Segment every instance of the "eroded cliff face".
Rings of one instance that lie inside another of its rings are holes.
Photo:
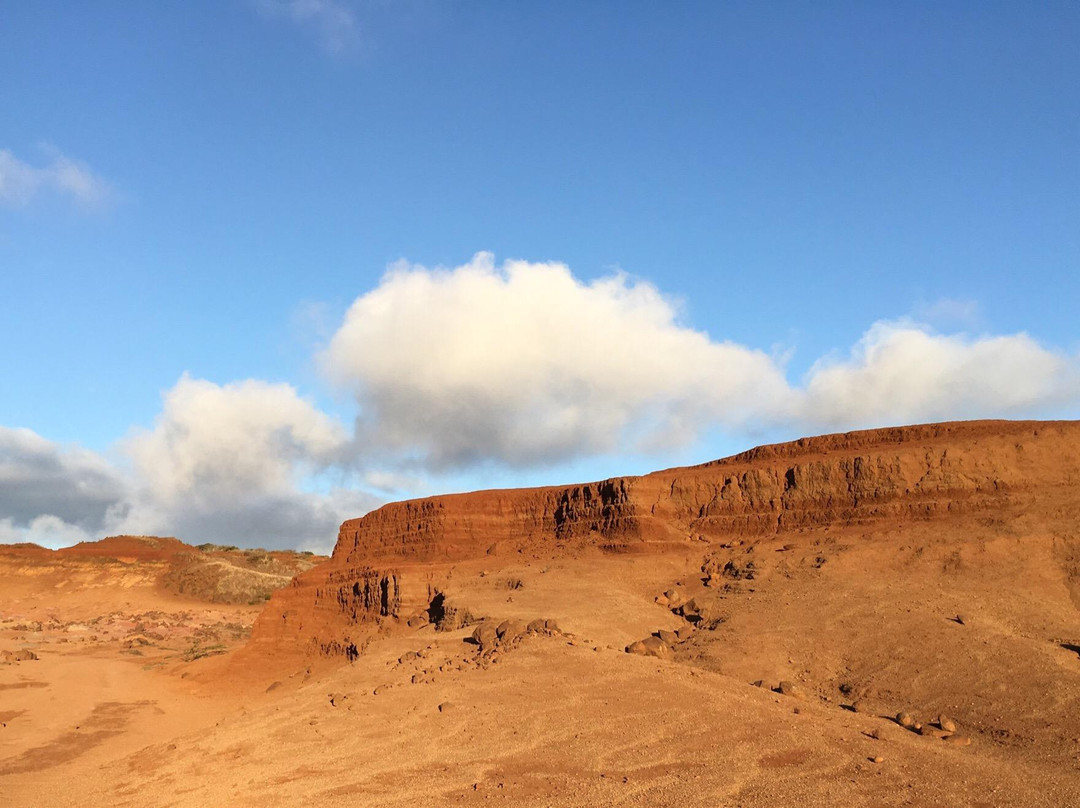
[[[824,436],[764,447],[708,464],[574,486],[476,492],[395,503],[342,524],[332,560],[301,575],[275,596],[255,625],[255,644],[332,655],[358,653],[372,628],[425,613],[454,562],[520,550],[552,554],[586,544],[612,552],[660,552],[686,548],[688,542],[717,541],[828,527],[930,520],[960,513],[991,511],[1000,516],[1015,512],[1033,499],[1074,508],[1080,484],[1080,422],[1023,422],[983,421],[894,428]]]

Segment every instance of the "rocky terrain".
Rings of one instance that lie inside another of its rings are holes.
[[[29,624],[12,625],[13,603],[42,586],[30,578],[0,585],[3,650],[39,656],[0,667],[0,787],[20,804],[61,804],[79,796],[107,805],[295,804],[430,805],[1074,805],[1080,797],[1080,422],[967,422],[849,433],[763,447],[714,463],[574,486],[451,495],[389,505],[342,525],[332,559],[299,572],[264,605],[244,648],[133,667],[129,648],[108,646],[77,672],[99,679],[69,705],[60,693],[77,670],[57,665],[66,654]],[[254,590],[203,581],[173,560],[111,561],[100,590],[145,589],[159,599],[201,595],[221,611]],[[151,615],[140,613],[140,626],[114,621],[116,638],[162,631]],[[145,564],[155,569],[153,586],[127,583]],[[91,611],[104,603],[86,583],[80,596]],[[6,552],[29,560],[40,551],[23,547]],[[244,571],[279,574],[252,559]],[[168,539],[153,552],[170,554]]]

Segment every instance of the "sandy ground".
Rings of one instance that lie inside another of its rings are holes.
[[[40,586],[0,584],[0,650],[31,650],[40,658],[0,666],[0,789],[9,805],[319,805],[724,806],[827,805],[904,806],[1059,806],[1080,804],[1080,632],[1075,530],[1016,514],[1001,518],[917,524],[900,531],[820,530],[726,546],[695,543],[657,556],[612,555],[585,548],[550,557],[488,559],[455,565],[452,595],[477,616],[556,620],[559,630],[534,633],[484,654],[470,639],[473,627],[442,633],[431,627],[384,626],[354,663],[237,651],[257,608],[194,605],[142,586],[98,587],[57,599],[33,596]],[[716,624],[700,628],[654,599],[674,587],[711,605]],[[906,730],[893,719],[902,710],[929,724],[943,712],[955,719],[968,747]],[[625,646],[660,629],[681,631],[670,659],[627,655]],[[798,685],[796,697],[773,691],[782,679]],[[151,635],[149,644],[132,646],[126,638]]]

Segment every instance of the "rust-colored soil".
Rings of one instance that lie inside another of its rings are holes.
[[[0,650],[37,655],[0,666],[0,788],[17,805],[319,805],[1053,806],[1080,805],[1080,422],[974,422],[851,433],[762,448],[717,463],[577,486],[475,493],[393,504],[342,526],[333,558],[300,574],[261,610],[250,643],[240,648],[258,606],[196,603],[154,565],[172,565],[168,540],[153,549],[114,545],[123,558],[77,574],[26,546],[0,555]],[[48,568],[49,573],[10,575],[16,556],[23,569]],[[924,726],[922,734],[896,721],[901,712]]]

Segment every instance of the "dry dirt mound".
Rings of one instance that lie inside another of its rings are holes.
[[[17,579],[29,585],[28,592],[51,588],[57,596],[71,596],[80,591],[92,590],[106,599],[109,593],[129,594],[134,590],[158,589],[164,592],[211,603],[253,604],[265,601],[273,591],[286,585],[294,575],[314,566],[325,559],[312,554],[289,551],[244,550],[216,545],[191,546],[173,537],[133,536],[115,536],[54,551],[31,544],[0,545],[0,572],[11,576],[8,595],[21,589]]]

